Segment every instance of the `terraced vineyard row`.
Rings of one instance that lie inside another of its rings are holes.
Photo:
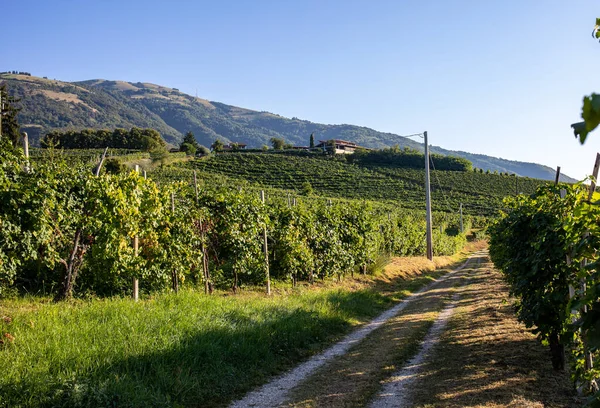
[[[222,175],[235,179],[245,180],[256,185],[281,189],[301,191],[304,183],[309,183],[316,194],[324,196],[399,202],[406,208],[422,208],[426,196],[423,184],[424,172],[420,170],[389,167],[363,167],[337,160],[272,154],[227,153],[209,157],[184,164],[189,169],[196,169],[206,174]],[[462,202],[466,213],[477,215],[493,215],[502,205],[502,199],[508,195],[514,195],[515,191],[528,194],[533,193],[536,187],[547,182],[538,180],[511,176],[473,172],[439,171],[432,171],[431,180],[433,209],[437,211],[456,211]]]

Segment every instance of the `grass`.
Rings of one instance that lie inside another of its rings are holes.
[[[378,278],[347,279],[340,284],[326,283],[317,286],[292,289],[280,287],[278,295],[270,297],[250,291],[238,296],[223,294],[208,296],[192,291],[160,295],[135,303],[128,299],[96,299],[57,304],[34,298],[1,301],[0,313],[0,334],[9,333],[12,338],[4,337],[0,350],[0,407],[77,406],[221,406],[327,346],[357,325],[369,320],[407,293],[423,285],[442,272],[428,272],[422,275],[410,276],[398,270],[385,272]],[[459,258],[440,258],[446,265]]]

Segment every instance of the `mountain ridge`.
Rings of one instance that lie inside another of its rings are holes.
[[[395,145],[423,150],[423,144],[393,133],[377,131],[368,127],[346,124],[322,124],[296,118],[287,118],[274,113],[238,107],[185,94],[177,89],[146,82],[130,82],[100,79],[72,82],[66,82],[33,76],[13,74],[0,74],[0,81],[8,84],[10,94],[21,99],[22,110],[19,115],[23,130],[28,132],[34,144],[38,142],[41,136],[51,130],[64,129],[134,127],[154,128],[171,144],[179,143],[187,131],[192,131],[199,143],[209,146],[217,139],[227,142],[240,142],[252,147],[261,147],[273,137],[281,138],[294,145],[307,145],[310,134],[314,133],[317,140],[339,139],[351,141],[370,148],[383,148]],[[508,160],[485,155],[444,149],[438,146],[431,146],[431,152],[466,158],[473,162],[474,167],[486,170],[512,173],[522,176],[553,180],[555,176],[555,170],[547,166],[535,163]],[[572,182],[577,181],[565,175],[561,175],[561,181]]]

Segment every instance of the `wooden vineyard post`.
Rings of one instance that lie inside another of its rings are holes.
[[[138,301],[139,299],[139,282],[138,278],[134,276],[133,281],[133,297],[134,301]],[[136,234],[133,239],[134,256],[137,258],[138,257],[139,247],[139,238],[137,234]],[[139,166],[135,164],[135,169],[136,173],[139,173]],[[106,154],[106,149],[105,152]],[[99,168],[98,171],[99,173]]]
[[[588,200],[591,200],[593,196],[595,189],[600,166],[600,153],[597,153],[595,162],[592,176],[593,178],[591,182],[589,191]]]
[[[95,172],[95,176],[98,177],[100,173],[101,168],[106,157],[108,149],[108,147],[106,147],[102,155],[99,163],[97,167]]]
[[[201,247],[203,268],[204,286],[204,290],[205,294],[212,294],[212,288],[210,284],[210,277],[208,259],[208,255],[206,247],[206,223],[204,219],[200,217],[199,224],[200,222],[201,240]],[[197,174],[194,170],[194,186],[196,202],[197,207],[199,207],[199,194],[198,189]]]
[[[23,146],[25,158],[26,158],[25,171],[28,172],[30,171],[29,154],[29,147],[28,134],[25,132],[22,133],[23,141]]]
[[[561,168],[560,166],[557,166],[556,174],[555,179],[555,183],[553,184],[557,185],[559,181],[560,176]]]
[[[172,273],[172,283],[173,289],[177,294],[179,288],[177,272],[176,268],[173,268]],[[175,197],[174,192],[171,192],[171,210],[174,217],[175,215]]]
[[[592,179],[590,186],[588,197],[588,202],[592,200],[596,185],[596,180],[597,180],[600,167],[600,153],[597,153],[593,170]],[[587,341],[584,339],[583,343],[585,355],[585,370],[589,371],[593,369],[593,358],[588,346]],[[580,283],[582,292],[585,294],[586,290],[587,290],[585,281],[583,278]],[[597,392],[598,386],[593,379],[590,384],[590,388]],[[587,305],[584,305],[583,310],[581,310],[585,313],[587,313]],[[588,259],[584,259],[584,264],[588,263]],[[585,234],[589,236],[589,232]]]
[[[593,358],[591,352],[589,352],[587,342],[584,335],[582,335],[582,343],[584,351],[584,370],[587,372],[593,368]],[[594,193],[600,165],[600,153],[597,153],[593,173],[593,178],[590,184],[588,199],[590,202]],[[580,395],[584,393],[585,389],[596,391],[598,390],[598,386],[594,380],[592,380],[588,383],[576,383],[577,390]],[[586,286],[585,279],[580,279],[580,289],[584,295],[587,289]],[[573,299],[576,293],[575,288],[571,285],[569,285],[569,298]],[[571,319],[574,324],[577,319],[575,315],[576,311],[572,309],[571,312],[572,316]],[[561,189],[560,196],[563,200],[566,196],[566,190]],[[566,259],[567,265],[571,265],[572,260],[568,254]],[[584,305],[581,311],[586,314],[587,311],[587,306]],[[582,260],[582,266],[587,265],[587,259]],[[584,237],[590,234],[589,232],[585,232]]]
[[[197,206],[199,203],[198,182],[197,184],[197,173],[194,169],[193,175],[194,179],[194,186],[196,201]]]
[[[460,203],[460,209],[459,207],[460,215],[460,232],[462,233],[464,232],[463,223],[463,205],[464,204]]]
[[[266,284],[266,291],[267,295],[271,295],[271,291],[270,274],[269,267],[268,248],[267,229],[266,222],[263,232],[264,251],[265,257],[265,262]],[[265,203],[265,195],[264,190],[261,190],[260,195],[263,206]]]

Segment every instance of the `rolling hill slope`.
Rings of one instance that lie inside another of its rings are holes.
[[[268,112],[251,110],[193,97],[175,89],[148,83],[115,81],[99,79],[71,83],[25,75],[1,74],[0,81],[7,83],[11,94],[21,99],[20,121],[35,143],[45,133],[54,129],[64,129],[132,127],[154,128],[159,131],[168,142],[175,144],[179,142],[185,132],[192,131],[200,143],[209,146],[216,139],[246,143],[252,147],[260,147],[274,137],[282,138],[295,145],[307,145],[311,132],[318,140],[341,139],[355,142],[366,147],[379,148],[395,145],[412,147],[422,150],[422,144],[395,134],[380,132],[369,128],[347,124],[335,125],[321,124],[295,118],[290,119]],[[506,160],[489,156],[449,150],[433,146],[432,152],[467,158],[473,162],[474,167],[549,180],[554,179],[554,169],[538,164]],[[574,182],[572,178],[562,175],[560,180]]]
[[[315,193],[320,196],[394,202],[404,208],[423,209],[425,200],[424,177],[424,170],[389,166],[363,166],[327,156],[308,157],[271,152],[267,153],[223,153],[171,166],[163,171],[159,170],[156,174],[169,175],[171,180],[191,180],[191,170],[197,170],[206,175],[221,175],[233,180],[244,180],[256,185],[271,188],[297,191],[300,195],[308,182]],[[518,193],[530,194],[547,181],[496,174],[488,174],[471,171],[444,171],[434,170],[431,176],[432,203],[434,211],[457,212],[462,202],[465,213],[484,216],[495,215],[499,209],[503,207],[502,201],[504,197]]]

